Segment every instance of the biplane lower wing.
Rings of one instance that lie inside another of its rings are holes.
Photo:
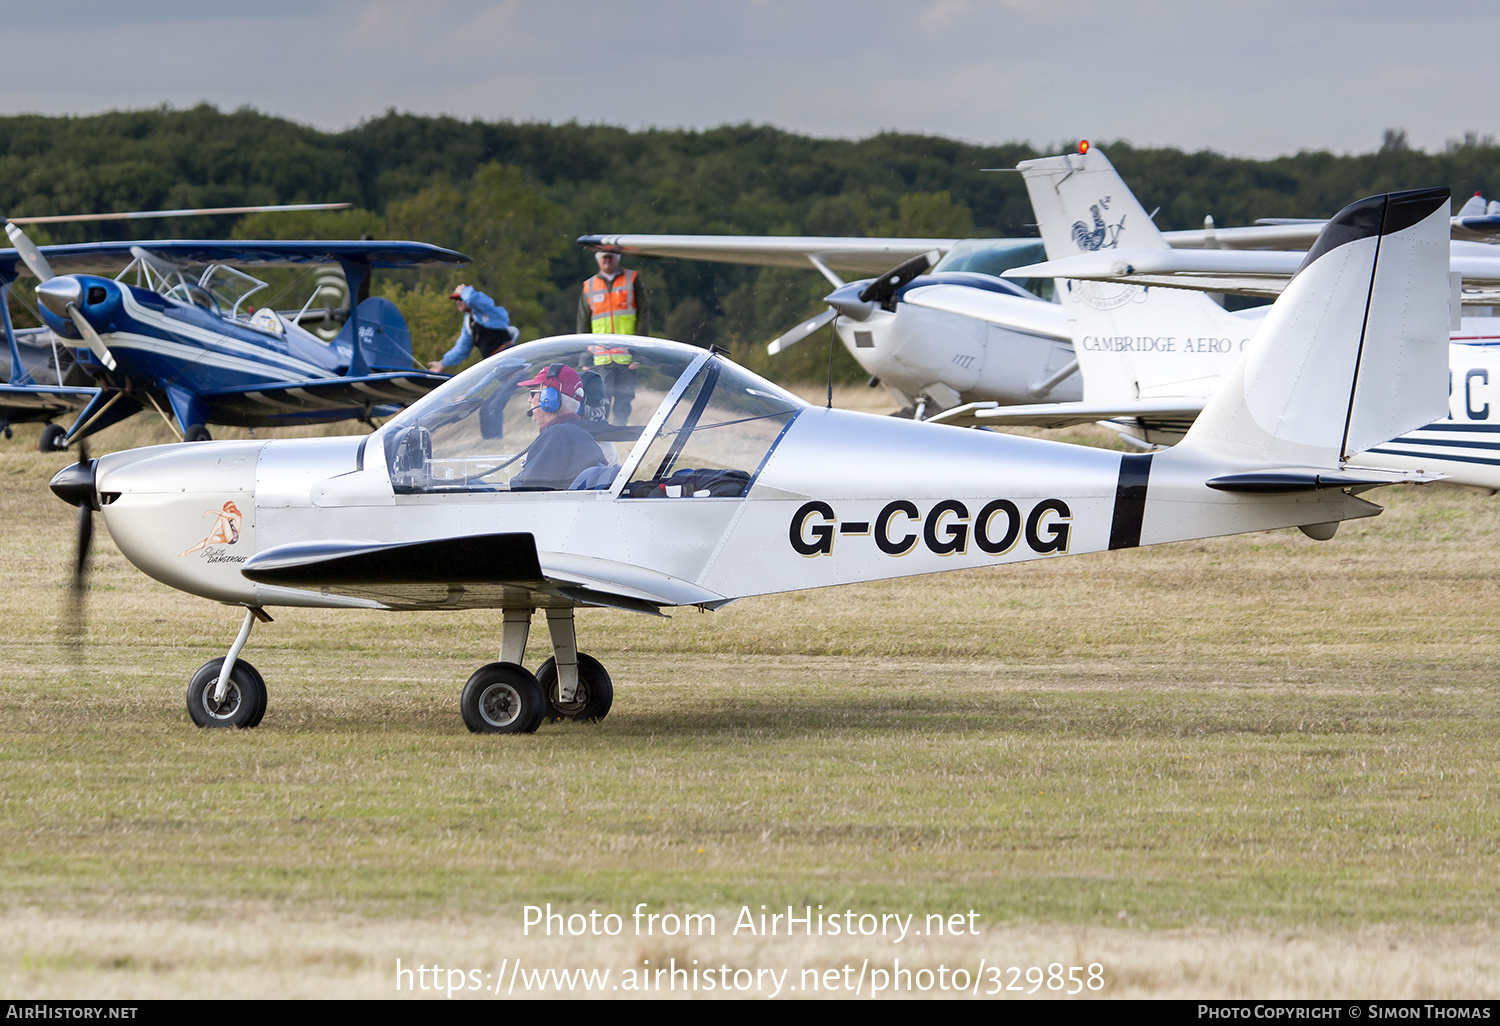
[[[440,384],[448,380],[448,376],[413,370],[406,372],[388,372],[363,376],[276,382],[202,392],[199,397],[209,411],[211,422],[240,426],[264,425],[268,422],[292,424],[351,418],[358,419],[372,415],[384,416],[419,399]]]
[[[0,385],[0,417],[11,421],[42,420],[82,409],[100,392],[99,388],[79,386],[14,385]]]

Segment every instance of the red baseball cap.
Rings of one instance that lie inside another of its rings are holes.
[[[577,370],[568,366],[563,366],[558,369],[556,376],[547,376],[551,366],[542,369],[533,379],[518,382],[518,387],[556,387],[561,394],[575,398],[581,396],[583,391],[581,378]]]
[[[466,284],[459,284],[450,295],[449,299],[457,300],[462,298],[461,292],[468,287]]]

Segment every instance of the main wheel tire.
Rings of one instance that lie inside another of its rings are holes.
[[[184,442],[192,442],[211,441],[212,437],[206,426],[202,424],[196,424],[188,427],[184,433]]]
[[[465,726],[473,733],[518,734],[535,732],[542,720],[547,708],[542,689],[533,675],[523,667],[516,664],[496,662],[484,665],[469,678],[461,694],[460,707]]]
[[[598,722],[606,717],[612,706],[613,694],[612,681],[602,665],[595,659],[583,653],[578,653],[578,685],[573,702],[563,703],[558,700],[559,684],[555,661],[551,657],[538,668],[536,677],[547,699],[549,713],[553,719],[570,719],[582,722]]]
[[[52,452],[65,451],[66,446],[60,443],[67,433],[67,429],[60,425],[48,423],[42,427],[39,439],[39,452]]]
[[[189,715],[197,726],[211,728],[252,728],[258,724],[265,713],[268,697],[264,680],[253,666],[242,660],[236,662],[229,679],[228,690],[222,702],[216,705],[212,698],[224,660],[221,656],[207,662],[198,669],[188,685],[186,700]]]

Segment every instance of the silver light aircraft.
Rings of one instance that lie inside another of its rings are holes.
[[[1361,467],[1350,456],[1441,415],[1445,400],[1447,190],[1426,190],[1370,198],[1335,216],[1243,357],[1181,444],[1165,452],[1135,454],[813,407],[708,350],[631,336],[626,340],[643,366],[634,424],[605,424],[578,369],[598,336],[565,336],[517,346],[458,375],[368,436],[170,445],[80,460],[53,479],[54,492],[80,508],[80,549],[97,508],[121,551],[144,572],[175,588],[246,611],[229,654],[200,666],[186,689],[189,713],[200,726],[255,726],[267,709],[266,682],[241,655],[253,626],[273,606],[415,610],[502,609],[498,660],[476,670],[460,693],[462,720],[475,733],[526,733],[548,716],[597,719],[609,712],[614,687],[604,667],[576,649],[575,609],[601,607],[656,613],[673,605],[715,609],[740,597],[1292,526],[1328,539],[1341,521],[1380,512],[1355,493],[1383,484],[1432,479],[1427,475]],[[553,655],[533,673],[523,661],[535,611],[544,611]]]

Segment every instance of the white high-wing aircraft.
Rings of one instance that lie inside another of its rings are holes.
[[[840,340],[864,370],[920,421],[927,413],[982,399],[1011,403],[1077,400],[1082,394],[1066,320],[1060,308],[1044,298],[1052,279],[1018,283],[999,278],[1000,271],[1044,258],[1040,239],[911,239],[634,235],[585,235],[577,241],[590,248],[613,248],[625,254],[816,269],[836,287],[826,298],[829,308],[769,343],[772,354],[780,352],[832,323]],[[881,276],[846,283],[837,272]]]
[[[969,403],[996,406],[1073,403],[1089,397],[1112,407],[1128,386],[1088,381],[1089,354],[1075,354],[1073,330],[1061,305],[1035,301],[1052,295],[1052,273],[1013,282],[1000,277],[1045,256],[1041,239],[1001,239],[699,236],[687,235],[584,235],[577,242],[589,248],[613,248],[627,254],[818,270],[836,287],[826,298],[829,308],[771,342],[772,354],[798,343],[830,323],[856,361],[918,420],[942,414],[955,423],[971,422]],[[1152,244],[1164,247],[1157,259],[1223,260],[1240,257],[1241,277],[1287,276],[1302,259],[1301,253],[1253,251],[1307,249],[1326,222],[1297,220],[1229,228],[1154,232]],[[1143,393],[1156,408],[1136,431],[1155,441],[1179,439],[1224,367],[1212,370],[1212,359],[1197,359],[1202,379],[1185,394],[1174,377]],[[1102,254],[1131,242],[1149,222],[1143,210],[1132,216],[1123,235],[1125,220],[1090,196],[1068,217],[1065,248],[1046,254],[1054,258],[1092,246]],[[1453,240],[1500,240],[1500,203],[1491,210],[1471,202],[1449,223]],[[1228,316],[1207,311],[1195,332],[1206,339],[1242,343],[1265,311]],[[1453,270],[1461,270],[1459,259],[1496,254],[1493,247],[1455,242]],[[1500,279],[1500,256],[1470,270]],[[846,283],[837,272],[881,276]],[[1008,423],[1051,423],[1022,415]],[[1101,419],[1083,415],[1070,423]]]
[[[954,424],[1062,426],[1098,420],[1144,442],[1168,444],[1180,438],[1234,364],[1270,307],[1229,314],[1199,290],[1277,296],[1309,254],[1281,252],[1221,252],[1170,248],[1102,152],[1094,148],[1085,153],[1043,158],[1021,166],[1051,261],[1006,272],[1021,275],[1058,274],[1058,291],[1073,331],[1084,376],[1083,402],[1024,406],[978,403],[940,413],[933,420]],[[1450,321],[1450,406],[1445,417],[1382,445],[1361,459],[1376,465],[1428,470],[1476,487],[1500,488],[1500,318],[1459,316],[1458,278],[1463,278],[1465,305],[1478,305],[1500,281],[1500,259],[1491,245],[1455,239],[1449,243]],[[1481,202],[1472,202],[1450,221],[1450,238],[1466,231],[1471,239],[1491,220]],[[1083,227],[1094,223],[1094,212],[1103,213],[1115,248],[1088,249],[1093,239],[1080,238]]]
[[[1380,512],[1356,491],[1433,476],[1359,467],[1350,456],[1440,416],[1445,400],[1447,191],[1432,188],[1362,200],[1328,222],[1307,265],[1280,297],[1245,355],[1180,444],[1164,452],[1135,454],[813,407],[707,350],[624,336],[642,366],[636,424],[617,426],[593,419],[579,374],[597,334],[545,339],[498,354],[450,380],[367,436],[173,444],[81,460],[54,477],[53,490],[80,509],[80,553],[85,552],[92,510],[99,510],[122,553],[147,574],[177,589],[246,610],[229,654],[200,666],[187,688],[188,713],[199,726],[256,726],[267,707],[265,680],[240,654],[268,605],[411,610],[501,608],[500,659],[473,673],[459,698],[463,721],[475,733],[530,733],[546,715],[596,719],[608,713],[614,688],[603,667],[576,649],[574,610],[607,606],[652,613],[668,606],[718,607],[739,597],[1292,526],[1326,540],[1341,521]],[[554,655],[533,674],[523,664],[530,620],[544,608]]]

